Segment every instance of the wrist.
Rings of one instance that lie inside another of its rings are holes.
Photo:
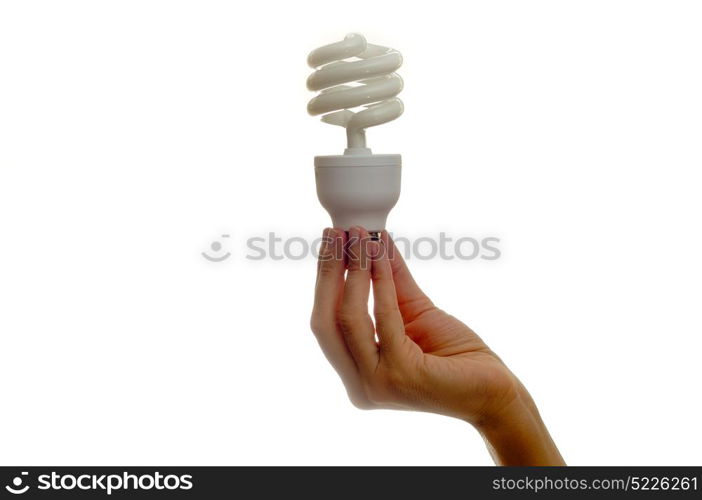
[[[534,402],[526,389],[520,383],[515,397],[506,405],[495,413],[487,417],[475,426],[483,437],[494,460],[497,465],[519,465],[524,466],[547,465],[566,465],[542,420]]]

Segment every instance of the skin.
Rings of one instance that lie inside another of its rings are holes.
[[[360,409],[394,409],[432,412],[461,419],[473,425],[483,437],[496,465],[565,465],[527,390],[501,360],[468,326],[435,306],[417,285],[404,261],[386,232],[382,233],[379,241],[372,241],[366,229],[354,227],[348,232],[329,228],[324,231],[319,260],[311,327],[323,352],[342,380],[352,403]],[[374,320],[370,317],[368,304],[371,288],[374,296]]]

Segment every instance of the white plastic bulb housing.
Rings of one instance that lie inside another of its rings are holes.
[[[347,135],[347,147],[343,155],[316,156],[314,161],[318,199],[331,216],[334,227],[347,230],[352,226],[361,226],[371,232],[379,232],[385,228],[388,215],[400,196],[401,158],[399,154],[374,155],[367,146],[365,132],[367,128],[388,122],[402,115],[404,105],[396,96],[402,89],[403,81],[395,72],[402,64],[402,57],[396,50],[368,43],[361,34],[349,34],[341,41],[318,48],[310,53],[307,64],[316,70],[307,80],[307,89],[320,92],[308,103],[308,112],[313,115],[321,115],[324,122],[345,127]]]

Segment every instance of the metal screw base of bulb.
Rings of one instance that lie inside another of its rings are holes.
[[[380,241],[380,237],[381,233],[377,231],[369,231],[369,236],[370,234],[371,241]],[[348,234],[348,231],[345,232]]]

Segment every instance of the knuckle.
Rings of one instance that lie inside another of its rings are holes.
[[[378,320],[388,323],[397,318],[401,318],[399,309],[396,305],[392,304],[384,305],[386,304],[380,305],[377,301],[374,308],[374,314]]]
[[[338,314],[338,322],[341,329],[346,333],[351,331],[355,328],[357,321],[355,312],[349,307],[342,306]]]
[[[330,318],[323,314],[321,314],[315,311],[311,316],[309,324],[311,331],[318,337],[330,332],[330,329],[332,332],[335,327],[333,318]]]
[[[383,403],[382,391],[380,391],[376,384],[366,384],[365,388],[366,396],[369,402],[377,406],[381,406]]]
[[[322,327],[321,323],[319,319],[316,315],[313,315],[310,320],[310,328],[312,332],[316,335],[318,335],[321,331]]]
[[[368,398],[365,384],[355,385],[357,384],[346,384],[347,395],[352,405],[358,409],[364,410],[368,410],[376,408],[372,401]]]
[[[328,259],[321,259],[318,272],[321,277],[327,277],[332,275],[335,273],[336,269],[335,263],[333,259],[326,258]]]
[[[349,254],[348,257],[348,269],[349,273],[357,274],[361,272],[365,272],[368,271],[368,266],[366,261],[361,255],[357,255]]]
[[[384,406],[393,403],[397,400],[397,395],[395,389],[391,386],[390,386],[385,378],[380,378],[367,386],[366,391],[369,400],[376,406]]]
[[[379,404],[383,404],[398,403],[406,400],[408,396],[408,379],[402,371],[397,369],[390,369],[381,374],[375,384],[368,389],[371,394],[371,399]]]
[[[356,408],[362,410],[371,410],[377,407],[366,397],[355,396],[349,395],[349,399],[352,405]]]
[[[381,407],[389,404],[393,402],[391,395],[386,389],[378,386],[374,386],[371,390],[371,388],[368,389],[368,399],[371,403],[377,407]]]
[[[359,258],[355,256],[349,255],[348,260],[348,266],[347,264],[349,274],[355,274],[361,269],[360,262]]]

